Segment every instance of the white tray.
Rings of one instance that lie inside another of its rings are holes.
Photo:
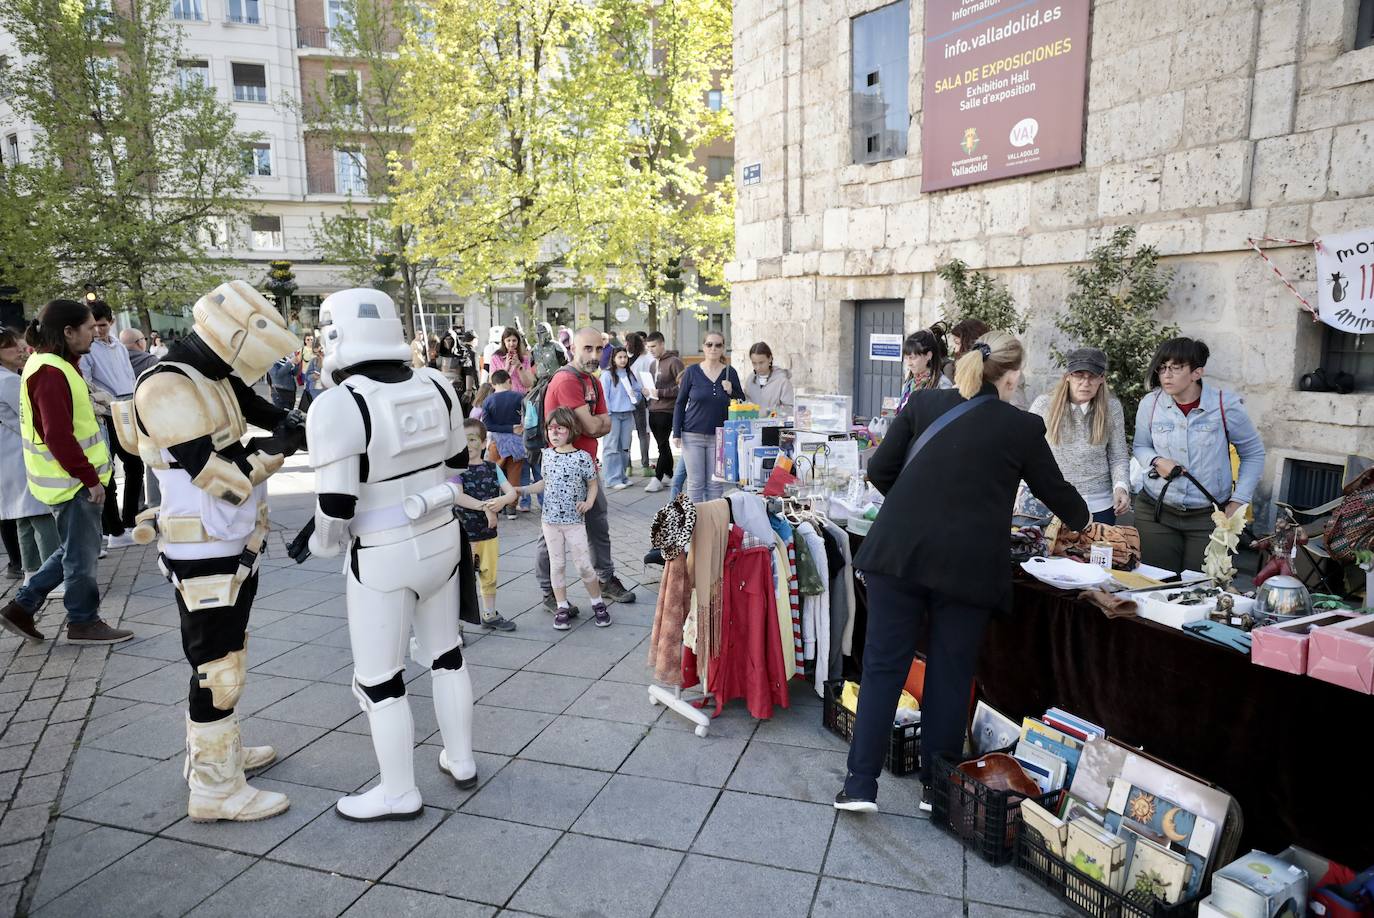
[[[1099,566],[1084,563],[1062,557],[1049,558],[1035,557],[1021,564],[1022,569],[1039,581],[1063,590],[1078,590],[1099,588],[1112,580],[1111,575]]]

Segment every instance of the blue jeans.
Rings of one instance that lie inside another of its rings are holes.
[[[522,470],[521,480],[518,484],[522,486],[532,484],[542,480],[541,468],[542,454],[541,450],[527,449],[527,459]],[[532,499],[528,494],[519,499],[519,506],[528,510],[532,505]]]
[[[99,591],[96,578],[96,568],[102,541],[101,521],[102,505],[90,501],[88,491],[82,490],[74,498],[53,508],[60,544],[15,596],[15,602],[31,613],[37,611],[53,589],[66,582],[64,602],[68,624],[86,623],[99,618]]]
[[[674,499],[684,490],[687,474],[685,460],[682,456],[676,460],[674,467],[674,472],[671,483],[670,492],[670,500]]]
[[[682,437],[683,443],[682,461],[680,465],[684,470],[686,481],[685,490],[689,498],[695,503],[721,498],[725,486],[722,482],[714,480],[713,475],[715,465],[716,439],[714,434],[684,432]]]
[[[604,441],[605,453],[606,481],[609,486],[627,482],[631,442],[634,431],[634,411],[629,411],[611,412],[611,429]]]

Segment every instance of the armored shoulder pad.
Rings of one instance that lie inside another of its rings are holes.
[[[210,400],[213,396],[200,390],[192,380],[181,373],[169,370],[162,372],[150,371],[139,380],[133,400],[140,435],[159,448],[167,448],[215,434],[221,426],[222,419]]]
[[[317,468],[331,464],[352,455],[360,455],[366,452],[368,440],[364,409],[360,407],[346,386],[339,386],[322,391],[311,403],[307,417],[307,434],[311,466]]]

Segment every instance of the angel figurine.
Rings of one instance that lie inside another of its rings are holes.
[[[1237,572],[1232,563],[1232,559],[1238,548],[1240,534],[1245,524],[1244,514],[1239,512],[1229,516],[1222,510],[1215,510],[1210,517],[1216,527],[1210,536],[1204,552],[1203,570],[1205,574],[1224,590],[1228,587]]]

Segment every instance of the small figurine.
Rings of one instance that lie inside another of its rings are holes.
[[[1294,576],[1291,561],[1296,553],[1296,548],[1308,542],[1308,535],[1297,522],[1294,517],[1291,508],[1281,507],[1281,513],[1276,521],[1274,533],[1253,543],[1257,551],[1269,551],[1269,559],[1257,573],[1253,581],[1255,588],[1259,587],[1269,578],[1276,575]]]

